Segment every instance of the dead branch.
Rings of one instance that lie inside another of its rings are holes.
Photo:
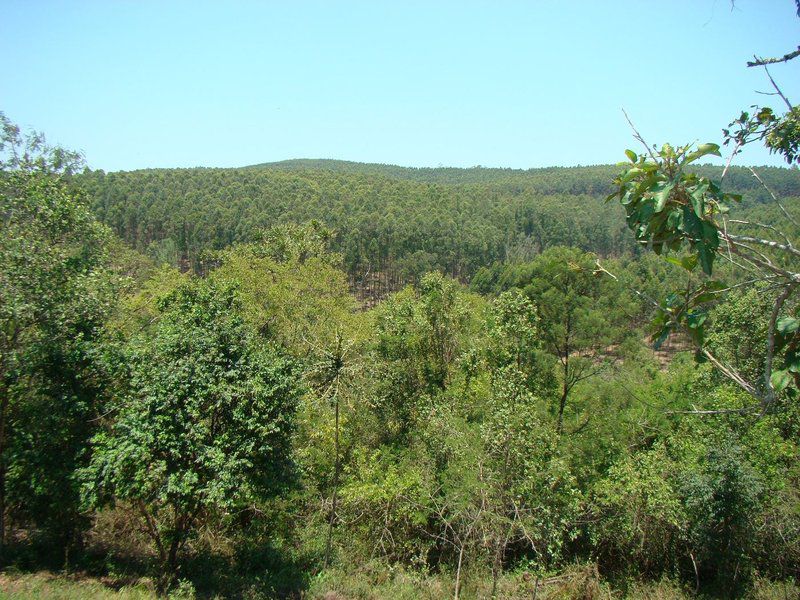
[[[740,236],[731,234],[727,234],[727,238],[734,242],[747,248],[752,251],[752,249],[746,246],[743,246],[742,242],[758,244],[789,253],[800,258],[800,251],[795,248],[790,244],[788,245],[769,240],[747,236]],[[766,257],[761,255],[762,259]],[[771,260],[767,262],[771,264]]]

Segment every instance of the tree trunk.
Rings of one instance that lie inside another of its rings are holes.
[[[567,354],[564,360],[563,378],[564,378],[559,405],[557,424],[557,433],[561,436],[563,429],[563,416],[569,392],[568,378],[569,370],[569,355]]]
[[[157,585],[157,592],[159,596],[166,596],[175,584],[177,579],[178,571],[178,555],[182,542],[184,536],[182,532],[179,532],[172,541],[164,558],[161,565],[161,571]]]
[[[491,597],[496,599],[497,585],[499,576],[502,566],[503,548],[504,544],[498,538],[492,570],[492,586]]]
[[[565,327],[563,362],[563,382],[562,391],[559,406],[557,425],[557,432],[559,436],[563,433],[563,415],[569,392],[569,364],[571,348],[570,347],[571,325],[571,315],[568,315]]]
[[[6,441],[7,417],[9,402],[8,390],[3,386],[0,402],[0,566],[4,565],[5,553],[6,527],[6,459],[5,461]]]
[[[455,583],[454,600],[459,600],[460,586],[460,582],[461,570],[464,550],[464,546],[462,543],[460,546],[457,568]]]
[[[327,568],[330,562],[330,557],[332,545],[332,534],[336,513],[338,494],[339,464],[340,457],[339,444],[339,406],[338,389],[335,398],[335,449],[334,472],[331,512],[329,516],[328,530],[324,562],[324,567]]]

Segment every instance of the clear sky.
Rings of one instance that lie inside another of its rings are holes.
[[[49,140],[84,152],[90,167],[114,170],[153,167],[236,166],[294,158],[329,158],[419,166],[495,166],[521,168],[618,162],[625,147],[635,147],[620,108],[626,109],[643,135],[652,142],[720,141],[720,130],[742,109],[756,103],[781,104],[755,92],[771,90],[763,71],[744,67],[751,55],[782,55],[800,44],[800,23],[791,0],[737,0],[732,10],[730,0],[540,1],[303,1],[218,2],[138,1],[0,1],[0,109],[14,122],[46,132]],[[771,69],[791,101],[800,97],[800,59]],[[763,150],[753,148],[738,164],[782,164]]]

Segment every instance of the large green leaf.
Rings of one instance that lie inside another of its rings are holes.
[[[693,152],[689,153],[684,161],[684,164],[689,164],[702,157],[708,155],[721,156],[719,144],[710,143],[706,143],[701,145]]]
[[[671,263],[681,267],[686,270],[691,272],[696,268],[698,261],[697,256],[693,255],[681,257],[667,257],[666,260]]]
[[[655,212],[659,213],[663,210],[672,191],[675,186],[675,182],[668,182],[660,185],[658,190],[654,193],[655,203]]]
[[[800,326],[800,320],[794,317],[789,316],[785,316],[777,320],[776,325],[776,330],[781,334],[785,336],[792,334],[796,332]]]
[[[781,391],[788,387],[788,386],[792,381],[792,377],[788,370],[777,370],[772,373],[770,378],[772,385],[776,391]]]

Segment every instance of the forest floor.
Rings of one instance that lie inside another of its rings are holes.
[[[718,596],[697,595],[668,580],[648,583],[631,583],[623,589],[615,589],[599,579],[593,566],[576,566],[562,575],[545,579],[538,584],[531,578],[507,574],[499,582],[496,598],[508,600],[642,600],[716,600]],[[292,598],[303,600],[433,600],[453,598],[452,582],[439,577],[426,576],[401,569],[385,569],[382,574],[346,573],[333,569],[318,577],[307,590]],[[99,578],[80,573],[68,574],[41,571],[36,573],[0,572],[0,600],[157,600],[152,581],[146,578],[130,581],[106,577]],[[800,587],[793,583],[758,581],[743,598],[758,600],[800,600]],[[460,596],[461,600],[487,599],[491,597],[491,578],[481,577],[465,581]],[[168,596],[172,600],[187,600],[197,598],[221,599],[231,597],[224,592],[210,595],[196,594],[192,586],[184,582]],[[265,590],[252,589],[235,597],[245,600],[258,600],[278,597]]]

